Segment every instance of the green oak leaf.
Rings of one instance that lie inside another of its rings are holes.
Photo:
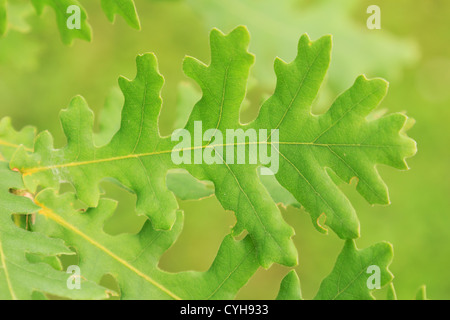
[[[12,214],[31,214],[37,212],[39,208],[29,198],[12,194],[9,189],[23,189],[24,187],[19,173],[9,170],[6,162],[0,161],[0,168],[0,296],[1,300],[31,299],[34,291],[38,291],[64,297],[76,299],[100,299],[108,297],[108,290],[83,279],[80,290],[70,290],[67,286],[69,275],[54,268],[59,266],[56,259],[57,255],[65,254],[70,255],[75,253],[65,246],[63,240],[49,238],[40,233],[27,231],[16,226],[12,219]]]
[[[26,126],[19,131],[15,130],[9,117],[5,117],[0,120],[0,161],[9,161],[16,150],[22,145],[26,151],[31,152],[33,151],[33,146],[36,135],[36,128],[32,126]],[[119,89],[112,89],[107,96],[103,109],[100,114],[99,132],[94,135],[94,140],[97,145],[102,145],[107,144],[120,127],[120,114],[123,102],[123,96]],[[198,191],[198,187],[193,189]]]
[[[297,274],[294,270],[291,270],[283,279],[280,286],[279,292],[276,298],[276,300],[303,300],[302,298],[300,285],[300,281]]]
[[[11,2],[13,1],[3,0],[0,3],[0,11],[4,11],[4,14],[0,14],[0,23],[5,25],[4,33],[10,29],[25,33],[30,30],[30,26],[27,21],[28,17],[34,12],[33,6],[31,4],[28,0],[17,1]],[[2,36],[1,32],[0,36]]]
[[[25,19],[32,13],[33,9],[29,2],[19,1],[13,2],[6,0],[0,0],[0,37],[5,35],[9,29],[12,29],[23,32],[27,32],[29,30],[29,26]]]
[[[64,44],[69,45],[77,38],[88,41],[91,41],[92,35],[92,31],[90,26],[87,21],[87,13],[81,5],[77,0],[32,0],[32,3],[36,10],[39,16],[41,15],[45,7],[46,6],[50,6],[55,12],[58,28],[60,32],[61,38]],[[67,19],[71,16],[67,12],[68,7],[74,5],[80,7],[80,29],[69,29],[67,26]]]
[[[427,300],[426,291],[426,286],[424,285],[422,285],[418,290],[416,294],[415,300]]]
[[[175,144],[168,138],[159,137],[157,119],[161,106],[160,92],[163,80],[156,68],[156,58],[151,53],[138,57],[137,62],[138,73],[132,82],[121,77],[119,84],[125,96],[121,126],[108,145],[98,148],[92,143],[92,131],[93,115],[82,98],[75,98],[68,109],[62,112],[61,116],[63,127],[68,138],[68,145],[60,150],[53,150],[51,137],[46,131],[37,137],[35,145],[36,152],[29,157],[23,149],[19,149],[12,167],[22,168],[27,187],[35,191],[38,185],[58,187],[60,181],[68,181],[74,184],[79,198],[90,206],[96,206],[99,198],[98,182],[104,178],[112,177],[137,194],[137,212],[148,216],[156,229],[170,229],[175,221],[178,205],[174,196],[165,185],[167,171],[175,167],[170,156],[171,151]],[[216,189],[216,194],[225,208],[235,211],[238,216],[237,233],[247,229],[252,237],[257,240],[257,247],[262,265],[268,267],[273,261],[291,265],[296,265],[296,250],[290,238],[293,234],[292,230],[282,219],[280,212],[258,180],[255,166],[245,178],[252,198],[248,198],[248,193],[240,190],[239,181],[233,179]],[[236,86],[237,93],[229,93],[235,95],[243,95],[245,91],[245,78],[253,58],[246,50],[248,43],[248,34],[245,28],[240,28],[226,37],[218,31],[213,31],[211,41],[215,43],[212,54],[214,58],[211,69],[219,77],[223,76],[222,61],[215,56],[223,53],[231,56],[236,56],[233,72],[242,74],[240,83],[242,87]],[[205,167],[204,171],[213,174],[218,174],[215,179],[222,182],[225,176],[233,177],[234,173],[225,165],[221,169]],[[237,198],[233,196],[227,196],[224,190],[243,195],[244,199],[240,204],[235,202]],[[215,182],[213,176],[202,179]],[[254,212],[247,214],[249,207],[253,207]],[[238,168],[241,172],[246,172],[248,168]]]
[[[76,201],[75,194],[68,193],[58,196],[52,189],[47,189],[36,195],[36,202],[41,206],[34,229],[55,238],[64,238],[67,244],[75,248],[79,255],[81,275],[92,281],[99,282],[106,273],[116,278],[119,286],[122,299],[232,299],[259,267],[254,246],[249,236],[239,241],[227,235],[221,245],[212,266],[205,272],[190,271],[177,273],[166,272],[158,268],[159,258],[176,240],[182,229],[183,221],[183,213],[178,210],[176,221],[170,231],[158,231],[152,228],[148,220],[137,235],[126,234],[111,236],[103,231],[104,222],[115,210],[117,202],[107,199],[101,199],[97,208],[91,208],[84,212],[76,211],[70,205]]]
[[[101,0],[101,5],[106,15],[110,22],[114,22],[115,16],[117,14],[123,17],[126,22],[132,27],[140,31],[140,23],[134,2],[133,0]]]
[[[199,15],[206,28],[216,27],[227,31],[237,25],[246,25],[252,32],[253,43],[251,49],[256,54],[258,61],[254,68],[254,72],[260,83],[270,88],[273,83],[273,72],[270,64],[276,56],[286,59],[292,59],[293,55],[291,40],[301,33],[307,32],[312,37],[316,38],[326,34],[332,34],[336,42],[334,49],[334,62],[330,69],[328,77],[328,83],[334,92],[339,92],[351,84],[354,78],[361,73],[386,77],[393,80],[399,78],[405,68],[417,62],[419,57],[419,49],[416,43],[405,37],[399,37],[384,29],[379,32],[365,28],[366,19],[370,16],[366,13],[367,6],[360,8],[358,0],[324,1],[292,0],[279,1],[275,0],[230,0],[226,1],[218,0],[186,0],[187,4]]]
[[[250,129],[278,129],[280,134],[279,142],[258,141],[261,148],[271,145],[273,153],[279,154],[280,164],[276,179],[311,215],[316,227],[323,231],[327,225],[343,239],[359,237],[359,223],[354,210],[349,201],[336,184],[330,170],[347,183],[354,177],[358,178],[357,190],[372,204],[389,202],[387,189],[374,166],[380,163],[406,170],[405,158],[415,154],[415,142],[407,137],[403,131],[408,118],[402,114],[391,114],[369,121],[365,118],[379,103],[386,93],[387,83],[381,79],[369,80],[362,76],[358,78],[353,86],[340,96],[326,113],[319,115],[311,114],[311,105],[320,87],[330,61],[331,38],[327,36],[313,42],[304,34],[299,41],[297,58],[289,64],[277,59],[274,66],[278,81],[274,94],[263,104],[256,120],[244,125],[239,122],[239,112],[245,97],[246,84],[253,57],[248,51],[249,35],[246,27],[238,27],[226,36],[216,29],[211,32],[211,63],[206,65],[191,57],[184,59],[184,72],[200,84],[203,94],[192,110],[185,128],[193,137],[195,121],[202,121],[203,130]],[[163,79],[156,69],[156,57],[150,53],[137,58],[137,77],[132,81],[122,78],[118,81],[125,98],[120,129],[106,146],[98,147],[93,143],[93,115],[83,98],[74,98],[68,109],[61,112],[61,121],[69,143],[63,148],[55,151],[50,133],[46,132],[38,135],[32,155],[22,148],[18,149],[10,166],[22,172],[26,186],[34,192],[38,186],[58,188],[61,181],[73,183],[79,198],[89,206],[94,207],[98,204],[99,194],[98,184],[102,179],[112,178],[137,194],[137,213],[148,215],[155,229],[170,229],[176,218],[177,202],[166,183],[167,172],[172,169],[185,169],[198,180],[212,182],[218,199],[224,208],[235,213],[237,220],[232,235],[239,235],[246,229],[254,241],[261,266],[268,267],[274,262],[291,266],[297,264],[297,254],[291,239],[293,231],[283,219],[279,210],[259,178],[258,169],[262,164],[187,164],[175,165],[171,158],[172,151],[177,145],[168,137],[160,137],[158,127],[158,117],[162,102],[160,96]],[[213,151],[223,159],[219,144],[214,140],[187,149]],[[236,155],[239,144],[231,143]],[[242,144],[248,155],[250,144]]]
[[[121,128],[107,145],[98,148],[94,145],[92,132],[93,115],[83,98],[77,97],[72,100],[69,108],[61,112],[61,120],[69,142],[64,149],[56,150],[51,149],[52,139],[48,132],[41,133],[35,140],[36,153],[28,156],[22,147],[18,149],[16,158],[40,165],[41,169],[24,176],[28,189],[35,191],[38,185],[58,187],[60,181],[70,181],[75,185],[79,198],[91,207],[97,206],[100,194],[97,183],[104,178],[111,177],[119,181],[127,188],[134,191],[138,195],[137,210],[139,214],[146,214],[151,218],[155,229],[170,229],[175,221],[178,205],[172,193],[165,189],[164,183],[166,171],[162,169],[172,165],[166,161],[162,161],[156,148],[161,142],[157,126],[157,117],[160,105],[159,91],[163,81],[156,69],[156,59],[152,54],[137,57],[138,74],[135,80],[131,81],[121,78],[120,85],[125,94],[125,105],[123,110]],[[60,169],[42,168],[46,163],[50,166],[55,165],[54,161],[60,162]],[[131,168],[134,170],[123,170],[123,166]],[[155,166],[159,170],[151,170],[150,166]]]
[[[16,150],[20,145],[23,145],[24,149],[32,153],[33,144],[36,133],[36,129],[30,126],[25,127],[19,131],[16,131],[11,124],[11,120],[8,116],[0,120],[0,160],[5,160],[9,161]]]
[[[415,142],[406,136],[403,129],[407,121],[407,117],[401,113],[390,114],[370,122],[365,118],[376,108],[386,94],[388,84],[382,79],[369,80],[362,76],[358,77],[352,87],[338,97],[326,113],[318,115],[311,114],[311,105],[318,92],[321,82],[325,75],[330,59],[331,37],[324,37],[312,43],[307,36],[302,36],[299,43],[297,59],[288,64],[277,58],[275,64],[275,70],[278,80],[275,92],[262,106],[259,114],[253,126],[257,128],[280,129],[280,145],[273,147],[280,153],[280,168],[275,176],[282,186],[287,189],[310,214],[318,230],[323,231],[324,227],[318,223],[319,217],[324,216],[326,225],[336,232],[339,237],[345,239],[355,238],[359,236],[359,223],[352,205],[329,174],[329,169],[347,183],[354,177],[358,178],[357,190],[370,204],[389,204],[388,189],[375,168],[378,163],[401,169],[407,169],[405,158],[415,155],[416,149]]]
[[[395,288],[393,283],[392,281],[389,285],[387,292],[387,300],[397,300],[397,296]]]
[[[393,277],[392,273],[388,269],[393,257],[393,248],[389,243],[385,242],[378,243],[362,250],[358,250],[353,240],[347,240],[338,258],[332,271],[321,283],[318,293],[314,299],[319,300],[347,300],[351,299],[364,300],[373,300],[374,298],[371,293],[375,289],[370,289],[368,285],[369,278],[372,274],[367,272],[370,266],[378,266],[380,273],[380,287],[384,286],[392,281]]]
[[[286,167],[286,174],[278,173],[277,178],[280,182],[270,176],[260,176],[261,180],[276,203],[298,207],[302,204],[312,215],[314,222],[324,213],[329,226],[342,238],[352,238],[357,236],[359,227],[353,208],[336,186],[341,178],[348,183],[353,176],[358,178],[358,191],[372,204],[388,204],[389,200],[386,186],[379,176],[375,168],[376,164],[385,164],[401,169],[407,168],[404,158],[411,156],[415,153],[415,143],[403,134],[410,126],[411,120],[400,114],[387,115],[371,113],[385,95],[387,84],[381,80],[368,80],[363,77],[359,77],[352,88],[338,98],[328,112],[319,116],[310,115],[310,106],[317,93],[319,80],[313,88],[308,79],[323,79],[329,60],[329,39],[325,38],[312,43],[305,36],[299,45],[299,55],[289,66],[277,59],[276,68],[279,84],[274,96],[268,100],[262,108],[259,119],[266,123],[273,121],[269,126],[263,125],[257,127],[270,128],[280,125],[281,136],[291,128],[306,123],[300,133],[296,135],[291,145],[280,145],[280,151],[296,148],[297,163],[291,161],[290,156],[282,154],[282,162]],[[176,188],[184,186],[179,176],[180,183],[170,189],[177,195],[183,191]],[[290,69],[303,70],[296,78],[287,77],[294,72],[286,72]],[[301,120],[297,119],[300,113],[306,113]],[[323,226],[315,223],[319,230],[324,231]],[[290,123],[285,124],[289,112]],[[341,216],[345,217],[345,222],[339,221]],[[205,197],[204,191],[197,197]],[[292,140],[291,136],[281,140]],[[296,175],[300,179],[291,179]],[[320,186],[321,190],[317,190],[315,186]],[[298,111],[290,110],[297,107]],[[314,170],[315,164],[319,170]],[[190,198],[196,198],[193,193]],[[314,176],[308,177],[311,172]],[[311,192],[305,193],[309,188]],[[305,61],[305,56],[310,59]],[[274,119],[279,119],[277,124]]]
[[[384,242],[375,244],[368,248],[360,250],[356,248],[354,240],[347,240],[344,247],[339,255],[332,271],[322,282],[314,300],[373,300],[374,298],[371,293],[374,289],[369,288],[367,284],[370,280],[371,273],[367,272],[368,268],[374,265],[380,268],[380,288],[391,282],[394,277],[388,269],[393,257],[393,250],[391,244]],[[301,295],[300,282],[295,271],[291,270],[283,279],[280,288],[277,299],[284,300],[302,300]],[[388,297],[392,297],[392,293],[388,293]],[[389,290],[393,290],[392,284]]]
[[[214,185],[208,181],[201,181],[196,179],[186,171],[181,169],[175,169],[168,172],[166,179],[167,188],[175,194],[180,200],[199,200],[214,195]],[[123,97],[119,89],[112,89],[107,98],[103,109],[101,110],[99,120],[99,132],[95,134],[94,139],[96,145],[106,145],[120,128],[120,120],[123,102]],[[200,97],[200,94],[189,83],[183,82],[178,87],[177,105],[176,106],[177,112],[175,128],[183,128],[186,123],[193,106]]]
[[[87,15],[86,11],[80,3],[76,0],[30,0],[39,16],[43,13],[44,7],[49,6],[54,10],[58,27],[63,43],[67,45],[71,44],[73,40],[77,38],[88,41],[92,40],[92,32],[91,27],[87,21]],[[23,17],[29,15],[27,2],[9,4],[9,0],[0,0],[0,37],[6,33],[9,24],[16,29],[24,31],[28,31],[28,25],[23,21]],[[136,11],[134,0],[101,0],[101,6],[107,17],[110,22],[114,22],[116,14],[122,16],[128,25],[136,29],[140,30],[140,23],[138,15]],[[70,5],[77,5],[80,9],[80,29],[69,29],[67,26],[67,19],[72,15],[66,11]]]
[[[358,77],[353,86],[337,98],[329,110],[322,115],[312,115],[311,105],[316,96],[329,64],[331,40],[328,36],[313,42],[305,35],[300,39],[297,58],[289,64],[277,59],[274,65],[278,81],[274,95],[264,103],[255,122],[248,126],[266,129],[278,128],[280,132],[280,146],[276,149],[280,154],[280,168],[276,176],[278,182],[270,176],[260,178],[276,203],[298,207],[302,205],[311,215],[314,223],[319,231],[326,232],[325,224],[344,239],[359,237],[359,223],[354,210],[347,198],[337,186],[339,180],[349,183],[354,176],[358,179],[357,190],[370,204],[389,204],[388,190],[378,173],[375,165],[382,164],[401,169],[407,169],[405,158],[415,155],[416,149],[415,142],[406,136],[405,132],[412,124],[411,119],[400,113],[385,115],[379,112],[372,113],[386,93],[387,83],[380,79],[369,80],[362,76]],[[181,190],[172,189],[177,195]]]

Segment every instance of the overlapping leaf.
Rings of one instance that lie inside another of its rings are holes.
[[[418,289],[415,296],[415,300],[428,300],[426,291],[426,287],[427,286],[423,285],[418,288]],[[393,282],[391,282],[388,288],[388,290],[386,300],[398,300],[397,295]]]
[[[325,1],[291,0],[280,1],[274,0],[231,0],[227,1],[215,0],[186,0],[208,29],[215,27],[225,30],[229,30],[237,25],[246,25],[252,32],[253,42],[252,50],[257,56],[259,62],[255,66],[254,72],[259,82],[267,87],[273,84],[273,73],[270,64],[276,56],[291,59],[293,55],[291,41],[300,33],[307,32],[313,37],[318,37],[322,35],[332,33],[336,42],[334,49],[334,61],[327,80],[334,92],[339,92],[351,84],[354,78],[363,72],[372,76],[382,76],[392,80],[397,80],[402,73],[402,69],[417,62],[419,55],[418,45],[409,39],[396,36],[383,27],[383,32],[374,32],[361,26],[369,16],[361,2],[357,0]]]
[[[124,234],[117,236],[108,235],[103,230],[104,222],[112,213],[116,206],[116,201],[101,199],[98,207],[82,213],[72,208],[71,204],[76,200],[74,194],[67,193],[58,197],[52,190],[48,189],[39,193],[35,200],[41,207],[34,229],[54,237],[65,239],[66,243],[76,249],[79,255],[79,265],[82,276],[92,281],[99,282],[106,273],[115,277],[119,285],[122,299],[232,299],[253,274],[259,266],[254,246],[249,236],[237,242],[230,236],[226,236],[210,269],[205,272],[194,272],[168,273],[158,268],[159,258],[175,241],[181,231],[183,223],[183,214],[178,210],[175,224],[170,231],[155,231],[148,220],[137,235]]]
[[[76,0],[32,0],[32,3],[36,10],[39,16],[43,11],[46,6],[50,6],[55,12],[57,25],[60,32],[61,38],[64,44],[71,44],[74,39],[78,38],[83,40],[90,41],[92,37],[92,33],[91,28],[87,21],[87,15],[86,11],[82,8],[81,4]],[[80,7],[80,28],[69,29],[67,26],[67,21],[70,15],[67,12],[68,8],[74,5]]]
[[[392,260],[393,256],[392,246],[388,243],[382,242],[361,250],[357,249],[353,240],[348,240],[340,254],[331,273],[323,280],[316,296],[314,300],[374,300],[371,292],[375,289],[368,286],[368,282],[372,285],[372,281],[368,278],[373,274],[369,267],[374,266],[378,267],[379,273],[379,284],[381,288],[392,281],[393,277],[388,268]],[[291,271],[283,280],[279,292],[278,297],[284,299],[292,299],[296,300],[301,299],[300,283],[295,271]]]
[[[90,41],[92,37],[91,27],[87,21],[87,14],[85,10],[77,0],[31,0],[32,5],[34,6],[38,15],[41,15],[45,7],[48,6],[54,10],[58,27],[62,40],[66,44],[71,44],[74,39],[78,38],[83,40]],[[101,5],[108,19],[112,22],[114,22],[115,16],[120,15],[132,27],[136,29],[140,29],[140,23],[133,0],[101,0]],[[8,0],[0,0],[0,36],[6,33],[8,24],[8,15],[11,8],[9,7]],[[67,20],[73,13],[67,11],[69,7],[74,5],[80,7],[80,29],[69,29],[67,26]]]
[[[359,237],[359,223],[351,204],[329,175],[331,171],[346,182],[354,177],[358,178],[357,190],[371,203],[389,203],[387,189],[375,167],[379,163],[406,170],[405,158],[414,154],[416,144],[403,133],[407,117],[402,114],[392,114],[373,120],[366,118],[386,94],[387,84],[382,79],[369,80],[362,76],[358,78],[353,86],[338,98],[327,112],[319,116],[311,114],[311,104],[316,96],[330,62],[331,38],[326,36],[312,43],[305,34],[299,41],[297,58],[289,64],[277,59],[275,66],[278,82],[274,95],[264,103],[256,120],[248,125],[239,123],[239,111],[245,96],[246,81],[254,57],[247,52],[249,36],[245,28],[239,27],[226,36],[214,29],[211,34],[211,62],[208,66],[192,58],[185,59],[184,72],[200,84],[203,96],[193,109],[185,128],[194,136],[194,122],[202,120],[203,130],[212,129],[224,132],[228,129],[279,129],[280,143],[260,141],[261,147],[271,145],[272,151],[279,154],[280,166],[276,178],[311,215],[318,229],[323,230],[327,224],[343,239]],[[33,191],[40,185],[57,188],[61,181],[71,182],[75,187],[78,197],[91,207],[97,206],[99,197],[98,183],[105,178],[113,178],[137,194],[137,212],[149,216],[155,229],[170,229],[176,220],[177,201],[166,185],[166,176],[169,169],[184,168],[198,179],[210,181],[214,184],[216,196],[224,208],[236,214],[237,222],[233,229],[235,236],[246,229],[254,241],[261,266],[267,267],[274,262],[289,265],[296,265],[296,252],[291,239],[293,231],[283,220],[279,211],[258,176],[257,169],[261,164],[193,164],[175,165],[169,156],[176,144],[169,138],[159,136],[158,117],[161,106],[160,91],[164,81],[156,68],[156,59],[152,54],[146,54],[137,58],[137,77],[132,81],[121,78],[119,83],[125,97],[120,129],[106,146],[98,147],[93,143],[93,115],[82,98],[76,97],[60,117],[69,143],[63,149],[55,150],[49,132],[39,135],[34,146],[35,152],[30,155],[22,148],[16,153],[11,166],[22,172],[26,186]],[[204,140],[199,149],[212,149],[220,155],[220,144]]]
[[[36,132],[35,128],[29,126],[25,127],[19,131],[17,131],[13,128],[11,124],[11,120],[8,116],[0,120],[0,160],[4,161],[5,160],[9,161],[16,150],[19,146],[23,146],[26,151],[32,151],[33,144]]]
[[[14,212],[39,214],[33,228],[34,234],[15,227],[10,217],[6,225],[18,230],[7,242],[7,252],[21,252],[21,248],[11,241],[15,237],[23,237],[22,233],[31,234],[24,241],[32,241],[33,253],[44,253],[49,250],[47,242],[60,245],[61,254],[74,254],[59,241],[44,237],[39,231],[44,232],[55,238],[62,239],[78,252],[83,279],[89,278],[98,282],[106,274],[112,274],[118,280],[122,299],[232,299],[238,291],[254,273],[258,267],[255,249],[249,237],[241,241],[235,241],[230,236],[226,237],[212,266],[207,272],[187,272],[172,274],[160,270],[157,266],[160,257],[175,241],[182,229],[183,215],[179,211],[177,220],[171,231],[154,231],[148,221],[141,232],[135,236],[123,236],[113,237],[103,232],[104,222],[117,206],[113,200],[101,200],[99,207],[83,213],[70,207],[75,201],[73,193],[59,197],[49,189],[40,193],[35,201],[42,207],[35,206],[28,198],[14,196],[8,192],[9,203],[16,208]],[[63,283],[43,284],[25,273],[28,280],[20,283],[21,291],[29,291],[29,295],[13,296],[22,299],[35,298],[34,290],[40,289],[48,293],[71,298],[95,299],[108,297],[105,289],[97,290],[90,281],[88,287],[83,280],[81,290],[72,291],[58,287],[65,286],[69,275],[58,273],[58,280],[63,279]],[[28,126],[18,132],[12,128],[9,118],[4,118],[0,123],[0,139],[4,153],[8,155],[16,150],[19,144],[30,146],[34,137],[34,129]],[[0,174],[6,185],[19,190],[24,188],[19,174],[8,170],[6,162],[0,162],[3,166]],[[53,256],[27,255],[27,260],[34,263],[25,270],[31,273],[37,265],[38,275],[42,268],[37,262],[44,262],[60,269],[59,260],[52,260]],[[111,121],[102,121],[100,134],[96,136],[96,142],[105,143],[116,129]],[[117,109],[117,102],[121,100],[113,90],[105,105],[105,111]],[[24,200],[33,210],[19,209]],[[5,298],[13,298],[6,294],[7,285],[0,294]],[[94,259],[98,262],[100,257],[101,263],[91,264]],[[173,174],[175,179],[181,175]],[[43,270],[49,269],[47,264]],[[134,254],[134,258],[128,258]]]
[[[374,289],[368,286],[368,279],[371,285],[372,283],[368,277],[375,275],[370,267],[373,266],[378,267],[380,280],[379,283],[381,288],[393,280],[393,276],[388,268],[392,261],[393,255],[393,250],[391,244],[384,242],[375,244],[370,247],[361,250],[357,249],[354,241],[348,240],[340,254],[331,273],[322,282],[315,298],[317,300],[347,300],[351,299],[364,300],[374,299],[371,293]]]
[[[68,274],[57,270],[47,263],[41,262],[61,254],[75,254],[60,240],[49,238],[39,233],[27,231],[16,226],[12,218],[12,214],[29,214],[37,212],[39,208],[30,199],[10,193],[10,189],[23,189],[24,187],[19,174],[8,169],[8,163],[1,161],[0,166],[0,286],[0,299],[31,299],[33,292],[44,292],[63,297],[79,299],[99,299],[108,297],[107,290],[91,282],[82,279],[81,284],[83,290],[70,290],[67,286]],[[39,255],[29,257],[29,254]]]

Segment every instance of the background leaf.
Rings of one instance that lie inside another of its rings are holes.
[[[39,291],[63,297],[78,299],[99,299],[108,297],[108,290],[83,279],[81,283],[82,290],[70,290],[67,286],[68,274],[55,269],[48,263],[53,256],[64,254],[68,255],[75,254],[65,246],[63,240],[51,239],[39,233],[27,231],[16,226],[13,222],[12,215],[18,213],[34,214],[39,208],[30,199],[10,193],[10,189],[24,189],[19,173],[8,170],[7,163],[2,161],[0,165],[0,204],[0,296],[1,300],[31,299],[33,291]],[[29,256],[30,253],[44,256],[40,258]]]
[[[0,120],[0,161],[10,160],[13,154],[21,144],[24,149],[31,152],[32,150],[34,140],[36,133],[36,129],[30,126],[24,127],[21,131],[17,131],[12,127],[10,118],[6,117]]]
[[[392,80],[399,79],[404,69],[416,62],[420,54],[416,44],[408,38],[402,38],[393,35],[385,28],[376,32],[365,32],[363,24],[370,15],[364,15],[358,24],[352,17],[355,11],[365,13],[367,7],[359,6],[358,0],[330,1],[318,1],[296,0],[283,1],[269,0],[262,2],[255,0],[232,0],[225,2],[218,0],[186,0],[197,15],[201,16],[207,29],[214,27],[229,31],[237,25],[247,25],[251,31],[254,41],[251,48],[261,63],[256,64],[255,71],[258,80],[268,87],[273,85],[273,73],[269,66],[276,56],[289,60],[293,59],[291,40],[300,34],[306,32],[312,37],[317,38],[327,34],[333,34],[336,41],[334,55],[334,62],[330,68],[329,83],[334,92],[340,92],[350,85],[355,77],[362,73],[372,76],[382,76]],[[266,41],[272,44],[266,46]]]
[[[87,22],[87,13],[78,1],[74,0],[32,0],[32,3],[36,10],[39,15],[41,15],[43,11],[45,6],[50,6],[55,12],[57,25],[60,32],[61,38],[64,44],[69,45],[72,43],[75,38],[77,38],[88,41],[91,41],[92,35],[91,27]],[[67,26],[67,20],[69,16],[67,13],[67,8],[72,5],[77,5],[80,9],[80,29],[69,29]]]
[[[133,0],[101,0],[101,4],[104,11],[106,15],[110,22],[114,22],[114,16],[117,14],[121,15],[128,24],[134,28],[140,30],[140,24],[135,5]]]
[[[232,299],[258,268],[255,249],[250,237],[237,241],[228,235],[224,240],[211,267],[205,272],[196,272],[192,271],[176,273],[165,272],[158,267],[159,258],[176,240],[182,228],[183,216],[181,212],[177,212],[177,220],[170,231],[158,231],[152,228],[150,222],[146,222],[141,231],[135,235],[127,234],[112,236],[103,231],[104,221],[112,214],[117,204],[114,200],[101,199],[97,208],[92,208],[83,213],[70,207],[76,200],[74,194],[67,193],[58,197],[53,190],[47,189],[38,194],[36,201],[41,207],[35,229],[56,238],[64,238],[68,244],[76,249],[79,255],[81,274],[92,281],[99,282],[106,273],[111,274],[119,283],[121,299]]]
[[[87,19],[87,13],[83,6],[76,0],[30,0],[39,15],[42,15],[45,6],[51,6],[55,13],[57,24],[63,43],[67,45],[72,44],[73,40],[77,38],[88,41],[92,40],[92,31]],[[30,14],[26,1],[21,2],[9,4],[8,0],[0,0],[0,37],[4,35],[10,25],[14,28],[24,32],[28,31],[28,24],[22,19]],[[140,31],[140,23],[134,2],[133,0],[101,0],[101,6],[109,21],[114,23],[115,15],[121,15],[128,25]],[[69,29],[67,26],[67,20],[71,14],[67,14],[67,8],[72,5],[79,6],[81,15],[80,29]]]

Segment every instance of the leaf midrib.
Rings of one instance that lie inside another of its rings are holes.
[[[355,144],[344,144],[334,143],[330,144],[326,143],[302,142],[267,142],[250,142],[225,144],[219,144],[199,146],[184,148],[156,151],[147,153],[135,154],[131,154],[123,156],[113,157],[108,158],[74,162],[60,164],[48,166],[30,168],[30,169],[25,168],[20,171],[25,176],[31,175],[43,171],[60,168],[73,167],[94,164],[107,162],[111,162],[136,158],[166,154],[174,152],[185,151],[209,148],[246,145],[261,145],[259,144],[268,145],[293,145],[302,146],[325,147],[335,146],[340,147],[382,148],[404,148],[404,146],[398,145],[385,145]]]
[[[355,282],[366,269],[375,262],[372,262],[377,260],[373,257],[372,256],[371,262],[366,263],[364,267],[356,274],[354,278],[349,281],[345,287],[341,290],[338,289],[336,295],[330,300],[335,300],[342,294],[352,285],[355,283]],[[340,281],[340,276],[339,278],[339,283]]]
[[[8,147],[17,149],[17,148],[22,145],[20,145],[8,142],[4,140],[1,140],[0,138],[0,145]],[[33,149],[29,148],[24,146],[25,150],[29,152],[33,152]]]
[[[175,300],[181,300],[181,298],[146,274],[138,269],[128,262],[111,251],[95,240],[90,237],[74,226],[70,223],[65,220],[43,204],[36,200],[35,199],[36,204],[42,208],[39,213],[46,217],[51,219],[60,225],[66,228],[75,233],[106,254],[127,268],[135,273],[139,276],[159,289]]]

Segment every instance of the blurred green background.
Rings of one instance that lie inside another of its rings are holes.
[[[316,113],[325,110],[338,94],[351,85],[357,74],[365,74],[369,77],[383,77],[390,82],[390,90],[381,107],[394,111],[406,111],[417,123],[409,133],[418,143],[419,153],[408,162],[412,170],[403,173],[383,166],[379,169],[390,190],[391,206],[371,206],[355,192],[355,186],[343,186],[354,205],[361,221],[361,238],[356,242],[360,248],[385,240],[394,244],[395,256],[391,269],[395,276],[394,284],[400,299],[412,299],[419,285],[426,284],[429,298],[450,299],[450,147],[450,87],[450,2],[446,0],[379,0],[305,0],[301,1],[249,0],[206,1],[194,0],[135,0],[142,27],[141,31],[132,30],[119,16],[114,24],[109,23],[100,7],[100,1],[80,0],[87,11],[94,34],[93,42],[76,41],[71,47],[62,45],[52,10],[47,10],[38,18],[27,0],[14,0],[26,8],[5,37],[0,39],[0,116],[11,116],[16,128],[31,124],[40,131],[48,129],[54,134],[57,147],[65,143],[58,117],[59,112],[77,94],[83,95],[98,116],[111,89],[117,87],[117,76],[135,77],[135,55],[146,52],[155,52],[166,82],[163,91],[164,106],[160,119],[161,133],[167,136],[174,128],[179,82],[191,81],[182,73],[182,60],[185,55],[194,56],[205,62],[209,61],[209,30],[214,26],[227,33],[236,25],[247,25],[252,36],[250,50],[257,55],[248,96],[249,106],[242,114],[242,121],[249,121],[256,115],[260,101],[274,90],[273,60],[278,56],[289,62],[295,55],[298,38],[306,31],[314,40],[325,34],[332,34],[334,40],[331,67],[321,93],[314,106]],[[206,270],[213,260],[221,241],[234,223],[234,215],[223,210],[215,197],[198,201],[179,201],[186,216],[185,227],[179,240],[164,256],[160,263],[161,268],[169,271]],[[300,263],[296,269],[300,276],[304,298],[312,298],[318,289],[320,282],[330,271],[343,244],[334,234],[322,235],[315,231],[306,212],[293,208],[281,209],[285,218],[296,230],[295,242],[299,251]],[[115,186],[105,183],[106,196],[120,200],[119,210],[104,226],[109,233],[138,232],[143,220],[134,213],[134,196]],[[271,299],[275,297],[281,280],[288,269],[274,265],[270,270],[260,270],[240,292],[238,299]],[[367,7],[374,4],[381,7],[381,30],[370,30],[366,27]],[[382,290],[377,296],[385,296]]]

